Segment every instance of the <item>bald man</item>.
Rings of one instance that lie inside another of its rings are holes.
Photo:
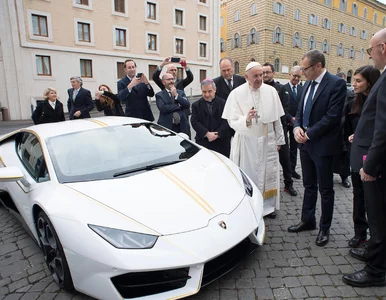
[[[352,170],[360,173],[363,184],[365,202],[369,228],[371,236],[367,248],[356,248],[349,251],[350,255],[359,260],[367,262],[365,266],[362,270],[343,276],[343,281],[347,284],[356,287],[385,286],[386,282],[385,276],[386,272],[386,160],[384,156],[386,152],[386,44],[386,29],[382,29],[375,34],[369,41],[369,47],[366,51],[372,60],[376,69],[383,70],[383,73],[371,90],[363,107],[360,119],[356,128],[351,148],[351,164]]]

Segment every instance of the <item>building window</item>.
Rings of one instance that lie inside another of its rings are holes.
[[[258,42],[258,34],[255,28],[252,28],[248,36],[247,37],[247,45],[253,44],[257,44]]]
[[[366,40],[367,38],[367,34],[368,36],[367,31],[363,30],[362,30],[360,34],[360,38]]]
[[[364,49],[362,48],[360,52],[360,60],[363,61],[364,61],[365,53]]]
[[[37,75],[42,76],[50,76],[52,75],[51,70],[51,65],[50,56],[44,56],[36,55],[36,63]]]
[[[274,72],[280,72],[280,61],[277,57],[274,62]]]
[[[325,39],[322,44],[322,52],[328,54],[330,53],[330,46],[327,41],[326,39]]]
[[[353,3],[352,6],[352,13],[354,16],[358,16],[358,7],[356,3]]]
[[[293,66],[298,66],[298,64],[299,66],[298,61],[294,61],[293,64]]]
[[[38,15],[32,14],[32,19],[33,35],[38,36],[48,37],[47,22],[47,17],[45,16]]]
[[[367,12],[368,12],[366,7],[365,6],[363,13],[363,18],[366,19],[367,19]]]
[[[126,47],[126,30],[117,28],[115,29],[116,39],[116,46],[122,47]]]
[[[114,8],[115,12],[124,13],[125,13],[125,0],[114,0]]]
[[[200,3],[202,3],[206,4],[208,2],[205,0],[199,0]]]
[[[275,43],[284,45],[284,32],[283,34],[280,27],[277,27],[273,33],[273,43]]]
[[[178,80],[183,79],[184,70],[185,69],[181,67],[177,67],[176,79]]]
[[[205,58],[206,58],[207,54],[207,44],[205,43],[199,43],[199,47],[200,51],[199,50],[200,57]]]
[[[328,18],[324,18],[323,20],[322,27],[327,29],[331,29],[331,22]]]
[[[314,37],[312,36],[311,35],[308,41],[308,50],[316,49],[316,42]]]
[[[356,52],[353,46],[351,46],[349,50],[349,58],[355,59],[356,53]]]
[[[175,25],[182,26],[184,25],[183,20],[183,10],[177,9],[175,9]]]
[[[352,77],[352,70],[349,70],[347,73],[347,82],[350,83],[351,83]]]
[[[148,78],[152,78],[153,76],[153,75],[157,69],[158,66],[156,65],[149,65],[148,68]]]
[[[373,21],[375,25],[377,22],[377,13],[374,13]]]
[[[282,15],[285,15],[285,7],[282,3],[278,2],[274,2],[274,13]]]
[[[86,23],[78,22],[78,41],[85,42],[91,42],[90,33],[90,24]]]
[[[178,54],[183,54],[184,48],[184,43],[183,39],[176,38],[175,41],[175,53]]]
[[[300,10],[298,9],[296,9],[294,15],[294,19],[300,21]]]
[[[257,4],[255,3],[253,3],[250,8],[250,13],[252,16],[257,14]]]
[[[199,16],[199,27],[201,31],[206,31],[207,29],[207,18],[204,16]]]
[[[302,48],[302,39],[300,38],[300,34],[297,32],[296,31],[293,37],[292,46],[296,48]]]
[[[157,35],[153,34],[148,34],[148,39],[147,37],[148,43],[148,50],[155,51],[157,51]]]
[[[314,25],[318,25],[318,17],[313,14],[309,14],[309,18],[308,23]]]
[[[346,12],[347,10],[347,0],[340,0],[340,10]]]
[[[237,33],[233,36],[235,37],[233,38],[231,47],[232,49],[235,48],[241,48],[241,38],[239,33]]]
[[[207,71],[205,70],[200,69],[200,82],[201,82],[207,78]]]
[[[84,5],[88,6],[89,5],[89,1],[87,0],[76,0],[76,4],[83,5]]]
[[[225,42],[223,38],[221,38],[220,41],[220,50],[221,52],[225,52],[226,51]]]
[[[346,25],[342,23],[339,23],[338,26],[338,32],[345,33],[346,33]]]
[[[224,25],[224,18],[222,17],[220,17],[220,26],[223,27]]]
[[[234,63],[234,72],[235,74],[239,74],[240,72],[240,68],[239,63],[240,62],[236,61]]]
[[[126,76],[124,72],[124,62],[117,62],[117,78],[120,79]],[[149,78],[151,78],[150,76]]]
[[[80,71],[81,77],[93,78],[92,71],[92,60],[86,59],[80,59]]]
[[[357,32],[354,26],[351,26],[350,29],[350,34],[349,32],[350,36],[357,36]]]
[[[324,4],[328,6],[331,6],[332,4],[332,0],[324,0]]]
[[[157,20],[157,16],[156,12],[157,8],[156,7],[156,3],[151,2],[147,2],[147,6],[146,10],[147,14],[146,15],[147,19],[153,20]]]
[[[234,15],[234,21],[239,21],[240,19],[240,12],[241,11],[237,10]]]
[[[344,49],[342,43],[339,43],[337,49],[337,55],[340,56],[344,57]]]
[[[383,17],[382,25],[385,29],[386,26],[386,16]]]

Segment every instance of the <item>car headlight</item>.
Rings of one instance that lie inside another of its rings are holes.
[[[244,172],[240,169],[240,171],[243,181],[246,194],[250,197],[252,197],[253,193],[253,189],[252,185]]]
[[[122,249],[148,249],[153,247],[157,240],[158,236],[151,235],[116,229],[100,226],[88,224],[89,227],[96,233],[112,245],[117,248]]]

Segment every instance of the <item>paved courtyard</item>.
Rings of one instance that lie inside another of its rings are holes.
[[[276,219],[266,219],[266,227],[267,231],[265,245],[259,248],[242,262],[238,267],[219,280],[204,288],[197,294],[188,299],[195,300],[220,300],[278,299],[386,299],[386,287],[372,288],[353,288],[344,284],[341,279],[342,274],[349,273],[362,268],[364,264],[349,256],[347,242],[353,235],[352,212],[352,190],[342,187],[339,177],[335,177],[335,205],[334,218],[331,230],[330,242],[324,247],[319,247],[315,245],[316,236],[319,230],[297,233],[287,233],[287,227],[298,222],[301,211],[303,188],[300,180],[296,180],[294,186],[299,193],[298,197],[292,197],[286,193],[281,193],[281,208]],[[92,299],[79,293],[68,293],[60,289],[52,280],[48,270],[43,260],[43,255],[38,247],[15,218],[0,205],[0,300],[33,300]],[[15,123],[9,123],[10,128],[20,126]],[[0,135],[3,128],[4,122],[0,122]],[[318,202],[318,217],[320,203]]]

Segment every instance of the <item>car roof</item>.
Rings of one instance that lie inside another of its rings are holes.
[[[116,126],[118,125],[140,123],[149,123],[149,121],[144,120],[136,118],[107,116],[105,117],[90,118],[75,120],[43,124],[30,126],[5,135],[0,138],[0,141],[9,137],[21,131],[32,131],[38,134],[41,139],[44,139],[69,133],[90,130],[102,127]]]

